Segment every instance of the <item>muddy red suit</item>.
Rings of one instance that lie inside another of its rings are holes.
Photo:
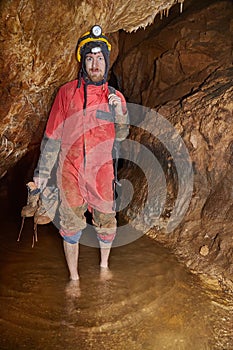
[[[114,176],[112,152],[115,139],[122,140],[128,135],[128,128],[115,124],[114,113],[110,110],[109,101],[109,90],[108,83],[99,86],[86,84],[83,80],[78,88],[78,81],[75,80],[66,84],[59,89],[50,113],[44,137],[44,153],[54,147],[59,147],[59,157],[57,173],[57,177],[61,200],[60,209],[60,219],[61,227],[60,232],[63,237],[68,236],[72,237],[86,226],[84,214],[87,209],[92,212],[93,222],[96,227],[99,240],[111,242],[115,237],[116,225],[115,212],[113,208],[114,194],[113,188]],[[123,114],[127,114],[126,103],[124,97],[118,90],[114,92],[122,101]],[[46,166],[40,165],[40,177],[45,177]]]

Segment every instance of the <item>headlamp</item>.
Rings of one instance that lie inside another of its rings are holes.
[[[101,36],[102,32],[102,30],[100,26],[98,25],[94,25],[91,29],[90,33],[91,33],[93,37],[97,38]]]

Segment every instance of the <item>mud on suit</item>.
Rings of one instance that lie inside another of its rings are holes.
[[[70,243],[75,243],[79,240],[82,231],[86,226],[86,220],[84,215],[87,209],[92,213],[93,223],[96,228],[98,240],[108,243],[112,242],[116,233],[116,221],[114,207],[114,176],[112,151],[115,140],[121,141],[128,136],[128,121],[126,103],[122,94],[116,89],[115,93],[121,98],[124,123],[117,123],[117,117],[111,112],[108,102],[109,88],[107,83],[99,86],[86,84],[82,81],[78,88],[78,81],[74,80],[64,85],[59,89],[50,113],[45,132],[41,145],[41,153],[37,168],[33,175],[48,179],[57,160],[57,185],[59,189],[60,197],[59,213],[60,217],[60,235]]]

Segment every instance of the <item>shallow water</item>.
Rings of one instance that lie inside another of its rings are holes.
[[[173,350],[233,349],[232,314],[232,302],[217,293],[212,294],[204,290],[197,276],[192,275],[179,263],[171,252],[145,236],[130,244],[112,249],[110,263],[112,276],[101,274],[98,267],[99,257],[98,249],[81,245],[80,250],[80,284],[68,282],[68,273],[64,259],[61,240],[56,230],[51,224],[39,227],[39,241],[33,249],[31,248],[32,226],[31,218],[26,221],[21,242],[16,242],[19,223],[6,218],[1,226],[0,241],[1,284],[0,295],[1,308],[0,315],[0,349],[35,349],[100,350],[156,350],[169,349]]]

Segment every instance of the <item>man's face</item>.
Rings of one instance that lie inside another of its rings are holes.
[[[101,51],[97,53],[88,53],[85,58],[85,63],[86,71],[90,80],[94,82],[99,82],[104,79],[103,78],[105,73],[106,65],[104,57]]]

